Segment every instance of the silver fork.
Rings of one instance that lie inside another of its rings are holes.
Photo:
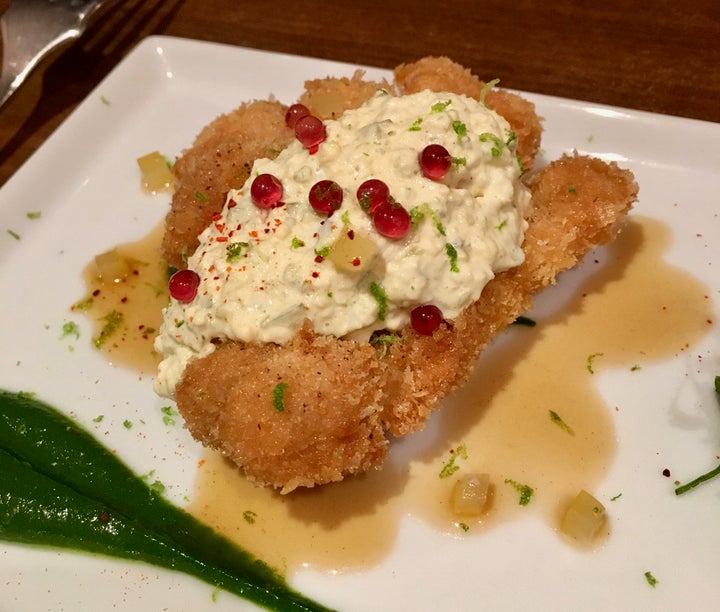
[[[0,19],[0,27],[3,43],[2,69],[0,75],[0,107],[8,100],[42,59],[54,50],[80,37],[87,25],[89,18],[103,4],[103,0],[88,1],[78,0],[14,0]]]

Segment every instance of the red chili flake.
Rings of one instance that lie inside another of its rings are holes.
[[[258,232],[254,230],[249,232],[249,236],[253,238],[257,238],[258,236]]]
[[[92,292],[93,297],[97,297],[100,293],[100,291],[99,289],[97,289]]]
[[[217,238],[217,242],[226,242],[228,241],[228,237],[226,236],[218,236]]]
[[[347,235],[350,240],[353,240],[355,235],[354,232],[354,230],[350,229],[352,230],[348,230]]]
[[[313,271],[312,274],[313,278],[318,278],[319,276],[319,272],[315,271]]]
[[[126,297],[121,298],[121,303],[126,303],[128,300],[128,298]]]
[[[352,261],[352,265],[356,267],[360,266],[361,262],[360,258],[359,257],[355,257]]]
[[[314,260],[317,263],[321,263],[324,261],[324,257],[321,255],[317,255]]]
[[[215,264],[211,264],[208,269],[208,272],[213,272],[215,269]]]
[[[669,478],[671,475],[671,473],[669,469],[667,468],[665,468],[662,473],[664,477],[665,477]]]
[[[223,223],[217,223],[217,222],[214,224],[218,232],[223,233],[225,229],[226,225]]]
[[[99,517],[100,522],[106,524],[110,521],[110,517],[108,512],[102,512]]]
[[[229,201],[227,206],[229,210],[237,206],[237,202],[234,199]]]
[[[265,234],[269,234],[270,232],[270,228],[265,228],[264,231]]]
[[[219,212],[214,212],[212,215],[212,220],[215,222],[219,221],[222,217],[222,214]]]

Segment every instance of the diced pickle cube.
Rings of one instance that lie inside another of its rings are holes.
[[[585,490],[581,490],[567,508],[561,523],[561,531],[565,534],[581,543],[588,543],[592,541],[606,522],[605,507],[592,495]]]
[[[377,248],[374,242],[368,237],[356,231],[347,230],[342,232],[336,240],[331,246],[327,257],[334,265],[338,271],[346,273],[358,273],[367,271],[372,265],[377,253]]]
[[[158,152],[156,151],[136,159],[141,172],[141,181],[143,190],[149,193],[170,192],[174,191],[174,177],[168,165],[167,160]]]
[[[489,475],[485,473],[480,474],[467,474],[461,477],[454,485],[451,500],[453,512],[458,515],[471,516],[479,516],[483,511],[487,501],[489,488]]]

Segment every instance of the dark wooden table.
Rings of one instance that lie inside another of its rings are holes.
[[[502,86],[516,89],[720,122],[720,6],[716,0],[665,0],[630,2],[626,0],[564,0],[548,2],[528,0],[455,0],[448,2],[373,0],[334,2],[311,0],[304,2],[241,0],[117,0],[96,18],[80,41],[44,63],[0,113],[0,186],[11,176],[89,92],[142,38],[157,33],[389,68],[425,55],[446,55],[466,65],[484,79],[500,77]],[[10,2],[0,0],[1,12]]]

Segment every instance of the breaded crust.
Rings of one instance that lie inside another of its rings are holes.
[[[560,272],[575,265],[590,249],[609,240],[637,197],[637,186],[630,172],[595,159],[569,154],[528,178],[533,206],[523,248],[526,257],[523,265],[498,275],[486,286],[479,300],[465,309],[457,319],[444,323],[431,337],[418,335],[409,327],[400,332],[385,354],[364,343],[316,335],[307,325],[288,345],[225,343],[207,357],[190,361],[176,391],[177,404],[192,435],[204,444],[218,449],[240,466],[251,479],[289,492],[296,488],[332,482],[381,465],[389,444],[389,436],[401,436],[420,429],[441,400],[467,378],[483,348],[532,304],[533,295],[554,281]],[[437,81],[432,80],[437,57],[413,65],[420,75],[414,75],[412,67],[398,67],[398,86],[402,91],[422,84],[463,93],[480,82],[459,66],[454,69],[464,84],[452,89],[447,70],[441,70]],[[539,145],[539,121],[532,108],[523,106],[512,127],[520,134],[537,134],[538,142],[528,147],[531,162]],[[312,84],[305,100],[325,87],[348,97],[348,83],[334,79]],[[185,158],[208,154],[202,146],[187,152]],[[352,100],[361,102],[368,88],[358,82],[361,92]]]
[[[210,222],[214,214],[222,210],[228,190],[242,186],[249,176],[253,161],[259,157],[273,157],[291,141],[293,133],[285,124],[286,107],[276,101],[257,101],[244,104],[232,112],[217,118],[204,128],[197,137],[192,147],[177,159],[173,167],[176,186],[170,209],[165,221],[166,229],[162,245],[162,253],[168,264],[179,269],[186,267],[185,260],[199,245],[198,236]]]

